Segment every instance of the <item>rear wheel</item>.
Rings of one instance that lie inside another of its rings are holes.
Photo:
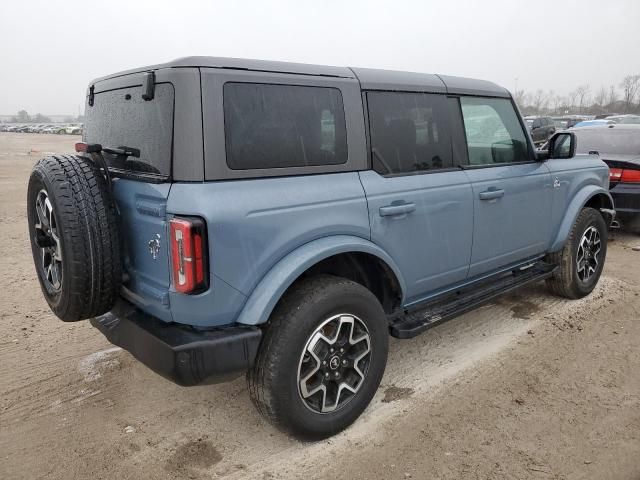
[[[547,285],[551,292],[557,295],[573,299],[581,298],[589,294],[595,287],[603,270],[607,249],[608,231],[602,215],[596,210],[592,208],[584,208],[578,216],[573,226],[563,249],[548,256],[547,262],[558,265],[558,269],[547,281]]]
[[[270,320],[254,368],[247,376],[251,398],[261,414],[277,426],[302,438],[317,439],[333,435],[350,425],[366,408],[376,391],[385,369],[388,346],[388,331],[386,317],[378,300],[369,290],[354,282],[338,277],[323,275],[304,280],[292,288],[279,303]]]

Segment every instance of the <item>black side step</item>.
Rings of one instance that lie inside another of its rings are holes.
[[[411,338],[433,326],[460,315],[485,303],[500,295],[510,292],[525,285],[540,281],[551,276],[558,266],[545,263],[541,260],[524,269],[520,268],[503,274],[497,277],[484,281],[481,286],[473,285],[457,291],[435,299],[415,310],[408,311],[403,315],[393,318],[389,327],[391,336],[402,339]]]

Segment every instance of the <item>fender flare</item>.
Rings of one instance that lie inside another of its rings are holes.
[[[590,199],[599,194],[603,194],[608,198],[609,204],[606,208],[614,209],[614,203],[610,193],[601,186],[593,185],[589,185],[582,188],[573,198],[566,211],[555,238],[549,249],[550,252],[555,252],[562,249],[568,237],[570,230],[575,222],[577,217],[582,209]]]
[[[405,283],[398,267],[388,254],[382,249],[370,241],[358,237],[346,235],[336,235],[312,241],[301,246],[278,261],[260,281],[251,293],[236,321],[241,324],[254,325],[265,323],[271,314],[276,304],[287,289],[302,273],[320,261],[337,254],[353,252],[367,253],[375,256],[386,263],[396,276],[404,299]]]

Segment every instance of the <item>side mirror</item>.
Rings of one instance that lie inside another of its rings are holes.
[[[576,148],[577,140],[574,132],[557,132],[548,140],[548,158],[559,159],[568,159],[574,157]]]

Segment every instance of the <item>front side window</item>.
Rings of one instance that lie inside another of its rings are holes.
[[[526,137],[512,103],[507,99],[496,98],[462,97],[460,99],[466,135],[469,160],[470,166],[520,162],[529,160],[528,155]]]
[[[345,164],[347,160],[347,144],[344,109],[340,90],[334,88],[244,83],[226,83],[224,87],[224,111],[227,163],[230,169],[239,170],[296,167]]]
[[[451,148],[451,138],[448,122],[450,115],[447,109],[447,98],[443,95],[412,93],[382,92],[369,92],[367,96],[371,137],[372,161],[373,169],[381,174],[405,174],[435,170],[453,167]]]

